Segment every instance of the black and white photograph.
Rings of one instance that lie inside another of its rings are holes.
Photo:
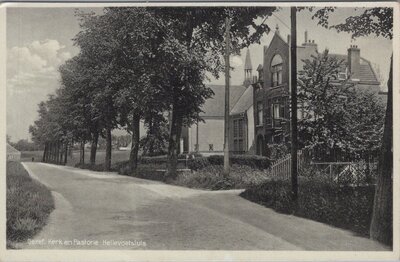
[[[392,115],[399,92],[399,6],[397,2],[324,3],[312,2],[152,3],[38,3],[1,3],[4,64],[1,87],[5,113],[2,117],[3,176],[0,184],[4,200],[2,226],[2,261],[120,261],[139,261],[196,259],[202,261],[309,260],[346,260],[357,259],[398,260],[399,256],[398,178],[394,169],[399,163],[395,137],[397,116]]]

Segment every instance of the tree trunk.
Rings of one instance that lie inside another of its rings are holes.
[[[42,158],[42,162],[46,162],[47,147],[47,143],[46,141],[44,148],[43,157]]]
[[[85,142],[83,141],[81,141],[80,148],[80,164],[83,165],[85,164]]]
[[[100,134],[96,131],[97,132],[93,133],[92,140],[90,156],[90,163],[93,167],[95,165],[96,157],[97,147],[99,135]]]
[[[140,139],[140,118],[139,114],[134,114],[132,124],[132,145],[130,155],[130,169],[132,170],[137,170],[138,160],[139,145]]]
[[[149,125],[149,134],[154,138],[155,134],[154,125],[154,119],[151,119]],[[154,140],[155,139],[153,139],[148,146],[149,146],[148,149],[148,155],[150,156],[154,156]]]
[[[366,169],[365,174],[366,172],[365,182],[369,184],[372,182],[371,177],[370,162],[371,156],[370,158],[370,153],[369,151],[365,153],[365,155],[364,159],[366,163]]]
[[[62,163],[63,165],[63,161],[64,147],[64,143],[60,142],[59,143],[59,158],[60,156],[59,161],[60,166]]]
[[[50,159],[50,163],[54,163],[55,158],[54,157],[55,153],[54,155],[55,150],[54,141],[52,141],[51,144],[51,152],[50,150],[51,154]]]
[[[64,165],[68,164],[67,163],[68,149],[68,142],[65,142],[65,146],[64,161]]]
[[[172,116],[170,130],[170,134],[168,150],[168,167],[167,176],[172,179],[176,178],[177,174],[177,160],[178,152],[180,144],[180,139],[182,127],[182,124],[183,120],[182,115],[176,103],[174,103],[172,111]]]
[[[55,144],[56,145],[55,156],[55,163],[58,164],[59,164],[59,150],[60,152],[59,148],[60,144],[58,140]]]
[[[383,139],[378,164],[377,182],[375,194],[373,212],[370,230],[370,237],[383,243],[390,245],[392,245],[392,202],[393,194],[392,181],[393,165],[392,142],[392,115],[393,111],[392,98],[392,78],[393,68],[392,70],[393,62],[393,56],[391,60],[390,70],[388,82],[387,107],[386,112]]]
[[[112,146],[111,129],[112,128],[108,127],[106,129],[106,152],[105,156],[104,171],[110,171],[111,165],[111,160]]]
[[[73,158],[73,153],[74,145],[74,141],[72,138],[71,143],[69,150],[69,154],[70,158]]]

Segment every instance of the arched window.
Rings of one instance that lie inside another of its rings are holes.
[[[273,58],[271,62],[271,74],[272,83],[271,81],[272,87],[278,86],[282,84],[282,75],[283,61],[282,57],[278,54],[276,54]]]

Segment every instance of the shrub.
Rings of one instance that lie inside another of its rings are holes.
[[[271,162],[269,158],[261,156],[253,155],[233,155],[231,156],[230,157],[231,165],[235,164],[244,166],[248,166],[255,169],[266,169],[270,167]],[[224,161],[224,156],[220,155],[213,155],[208,157],[208,159],[211,165],[223,165]]]
[[[323,181],[317,181],[306,178],[302,178],[299,182],[299,193],[297,207],[290,199],[290,181],[271,181],[249,188],[240,195],[245,198],[284,213],[290,213],[299,216],[311,219],[338,227],[350,230],[365,236],[369,236],[369,228],[372,212],[374,193],[374,186],[353,187],[347,186],[341,186]]]
[[[197,170],[202,169],[206,167],[211,165],[208,158],[206,157],[198,157],[193,159],[192,159],[188,161],[188,168],[193,170]]]
[[[54,201],[50,191],[43,185],[31,178],[27,172],[19,162],[7,162],[7,171],[6,176],[7,190],[6,211],[7,215],[6,230],[8,246],[13,245],[9,243],[23,241],[35,235],[46,223],[48,216],[54,208]]]
[[[265,182],[265,181],[269,180],[268,174],[260,170],[255,170],[247,166],[232,165],[229,176],[225,177],[223,174],[223,165],[210,165],[204,168],[190,172],[186,172],[178,173],[176,180],[170,182],[174,184],[188,187],[214,190],[229,189],[241,189]]]
[[[267,156],[271,159],[275,159],[273,160],[279,159],[290,153],[289,147],[284,144],[269,144],[267,147]]]

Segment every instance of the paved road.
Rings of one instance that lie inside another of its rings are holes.
[[[284,215],[241,198],[238,190],[212,192],[185,188],[142,179],[120,176],[113,173],[103,173],[39,163],[24,163],[29,173],[51,189],[55,200],[56,208],[51,214],[47,226],[33,239],[19,246],[20,248],[73,249],[171,249],[266,250],[385,250],[384,246],[365,238],[357,237],[353,233],[335,228],[316,222],[288,215]]]

